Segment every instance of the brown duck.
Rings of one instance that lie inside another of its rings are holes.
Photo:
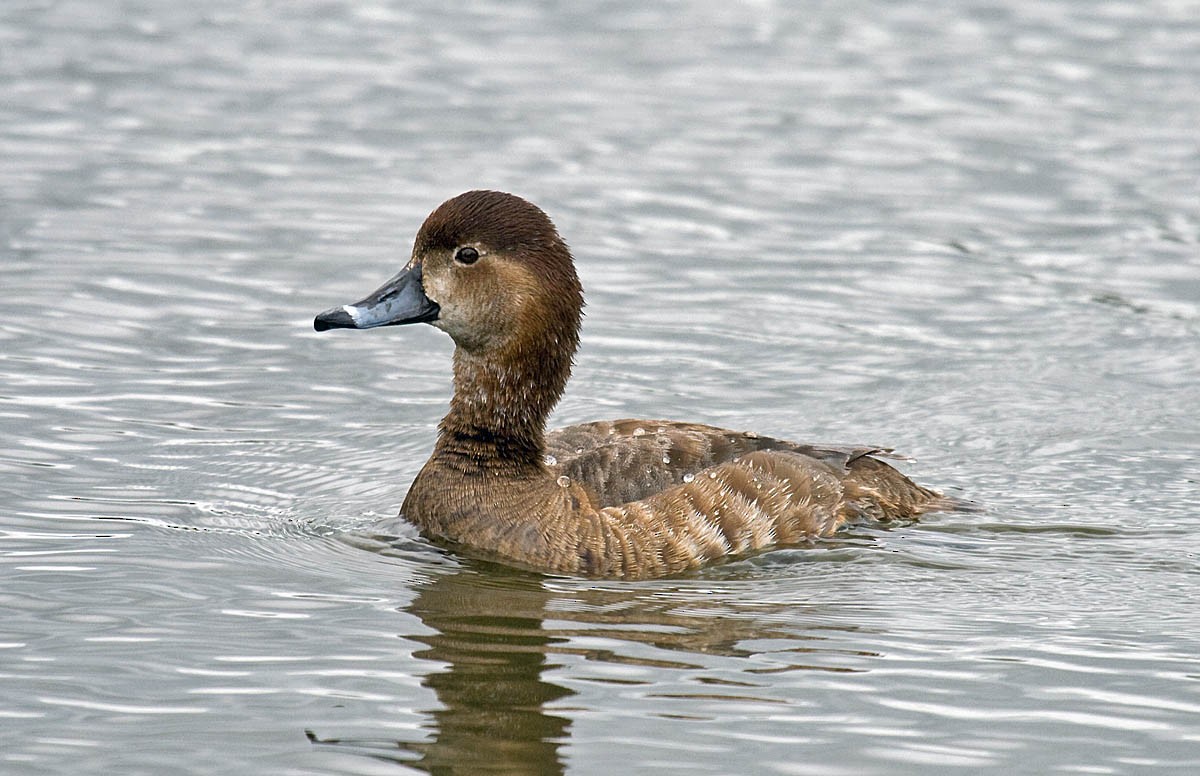
[[[543,210],[512,194],[474,190],[444,202],[421,225],[407,267],[361,302],[331,309],[315,317],[315,329],[366,328],[424,322],[445,331],[454,339],[454,392],[433,452],[409,490],[400,513],[428,536],[504,562],[543,571],[604,577],[647,578],[677,573],[726,557],[831,535],[846,523],[862,519],[891,520],[952,507],[954,502],[914,483],[877,458],[880,449],[810,446],[698,424],[648,420],[601,421],[545,432],[545,422],[567,383],[579,337],[583,293],[568,248]]]

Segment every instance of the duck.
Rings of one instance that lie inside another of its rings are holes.
[[[597,421],[546,431],[547,418],[565,390],[579,342],[584,297],[571,252],[545,211],[523,198],[499,191],[475,190],[453,197],[432,211],[416,234],[410,259],[400,272],[362,300],[329,309],[314,317],[315,330],[366,329],[426,322],[453,339],[453,393],[432,451],[407,492],[399,513],[427,538],[462,553],[542,573],[598,578],[643,579],[669,576],[776,547],[811,544],[857,522],[913,519],[926,512],[954,509],[955,500],[917,484],[884,461],[890,449],[800,444],[767,436],[689,422],[631,419]]]

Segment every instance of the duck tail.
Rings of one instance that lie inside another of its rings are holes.
[[[912,519],[922,514],[934,512],[967,512],[982,511],[981,507],[973,502],[945,495],[917,484],[891,466],[869,453],[855,458],[848,462],[843,483],[846,501],[858,517],[884,522],[899,519]]]

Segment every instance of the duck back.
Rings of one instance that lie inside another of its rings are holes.
[[[546,437],[547,463],[565,475],[586,484],[599,507],[607,507],[641,499],[691,478],[698,472],[755,451],[784,451],[796,453],[825,462],[835,469],[844,469],[854,460],[870,454],[889,455],[891,450],[876,447],[824,446],[800,444],[750,432],[739,432],[702,424],[657,420],[622,419],[574,425],[550,432]]]

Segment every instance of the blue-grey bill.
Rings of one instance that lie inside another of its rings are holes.
[[[327,310],[314,318],[314,330],[321,331],[336,328],[366,329],[394,325],[433,321],[438,318],[439,306],[425,295],[422,284],[421,265],[417,264],[404,270],[367,297],[351,305],[344,305]]]

